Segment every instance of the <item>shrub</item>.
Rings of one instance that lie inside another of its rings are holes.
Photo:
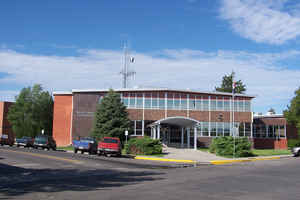
[[[157,154],[161,154],[162,152],[162,145],[160,141],[158,140],[151,139],[150,137],[142,137],[140,138],[133,138],[129,140],[127,144],[125,144],[125,150],[127,154],[141,154],[148,155]]]
[[[300,139],[288,139],[288,146],[290,149],[295,147],[298,146],[299,148],[300,144]]]
[[[245,137],[235,138],[235,139],[231,136],[228,136],[224,137],[218,137],[214,138],[210,146],[210,152],[220,156],[233,156],[234,152],[234,141],[235,143],[235,156],[238,157],[242,157],[251,156],[251,144],[249,140]]]

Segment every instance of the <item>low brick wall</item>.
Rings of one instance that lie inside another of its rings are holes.
[[[287,139],[283,138],[281,139],[263,138],[254,138],[252,139],[253,143],[253,148],[258,149],[286,149],[288,148],[287,143]]]

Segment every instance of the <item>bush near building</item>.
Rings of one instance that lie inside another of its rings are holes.
[[[137,138],[131,138],[125,146],[125,150],[127,154],[133,154],[135,155],[140,154],[146,155],[161,154],[162,152],[162,145],[160,141],[155,139],[151,139],[150,137],[141,137]]]
[[[210,147],[210,152],[213,153],[214,153],[219,156],[232,157],[234,154],[235,156],[236,157],[245,157],[250,156],[252,155],[251,150],[251,144],[248,138],[244,137],[234,138],[231,136],[227,136],[223,137],[217,137],[213,139],[211,144]],[[234,144],[235,142],[235,146],[234,148]]]
[[[291,149],[295,147],[300,147],[300,139],[288,139],[288,148]]]

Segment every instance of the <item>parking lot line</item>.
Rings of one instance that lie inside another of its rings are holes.
[[[69,162],[76,164],[82,164],[83,162],[76,160],[65,158],[55,157],[57,156],[44,155],[35,153],[25,152],[10,150],[1,149],[1,151],[11,152],[27,155],[38,157],[52,159],[54,160],[58,160],[62,161]]]

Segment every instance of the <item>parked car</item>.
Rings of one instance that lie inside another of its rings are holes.
[[[104,137],[102,141],[98,144],[98,155],[102,155],[102,154],[106,156],[114,155],[121,156],[121,151],[122,149],[120,139],[115,137]]]
[[[293,149],[291,150],[293,154],[295,157],[300,156],[300,147],[293,147],[295,148],[291,148]]]
[[[13,135],[3,134],[2,134],[0,138],[0,142],[1,146],[6,145],[13,146],[13,145],[15,141],[14,141],[15,139]]]
[[[21,146],[28,147],[33,147],[34,145],[34,138],[26,136],[24,136],[21,138],[16,139],[15,145],[16,143],[17,147]]]
[[[51,150],[50,149],[56,150],[56,142],[53,138],[52,136],[42,135],[38,136],[36,136],[34,140],[34,145],[33,143],[34,148],[38,149],[39,148]]]
[[[76,152],[81,151],[81,153],[88,152],[90,154],[97,154],[97,146],[98,144],[96,140],[90,137],[85,137],[78,140],[73,140],[74,153],[78,153]]]

